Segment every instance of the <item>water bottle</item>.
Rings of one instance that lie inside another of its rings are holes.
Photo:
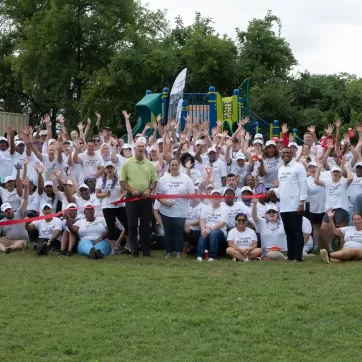
[[[204,259],[207,260],[209,259],[209,253],[207,249],[205,249],[204,255]]]

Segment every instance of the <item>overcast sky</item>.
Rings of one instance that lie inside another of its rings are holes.
[[[236,26],[245,31],[249,21],[254,18],[263,18],[269,9],[282,20],[282,36],[288,41],[299,64],[294,71],[308,71],[321,74],[345,72],[352,73],[362,76],[362,0],[306,0],[302,1],[288,0],[225,0],[221,1],[211,0],[149,0],[149,6],[153,9],[168,9],[168,18],[173,24],[175,16],[180,15],[184,20],[185,25],[189,25],[193,22],[195,12],[200,11],[203,17],[211,17],[214,21],[214,28],[221,34],[227,34],[234,39]]]

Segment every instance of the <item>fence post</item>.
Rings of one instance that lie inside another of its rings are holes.
[[[210,120],[209,118],[210,124],[210,129],[209,131],[211,135],[211,131],[215,126],[216,128],[217,120],[217,108],[216,95],[216,91],[214,86],[210,86],[208,96],[209,110]]]
[[[169,90],[166,86],[163,90],[162,97],[162,124],[167,124],[168,116],[168,106]],[[155,115],[156,117],[159,115]]]
[[[182,101],[181,118],[181,125],[180,132],[184,130],[185,126],[185,119],[187,116],[187,104],[185,100]]]
[[[280,135],[278,134],[280,133],[279,130],[279,124],[278,120],[274,120],[273,123],[273,132],[272,137],[278,137],[278,139]]]

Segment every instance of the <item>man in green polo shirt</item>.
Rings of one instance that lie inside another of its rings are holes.
[[[142,200],[135,201],[126,203],[127,216],[128,220],[130,243],[131,245],[132,257],[136,257],[139,255],[137,237],[138,239],[138,224],[139,228],[140,241],[142,246],[143,256],[150,256],[150,242],[149,238],[151,231],[152,209],[152,200],[148,198],[157,185],[157,175],[156,170],[152,163],[145,157],[145,142],[138,140],[135,145],[135,155],[127,160],[123,165],[119,177],[121,185],[127,192],[127,197],[134,196],[138,196],[142,195]]]

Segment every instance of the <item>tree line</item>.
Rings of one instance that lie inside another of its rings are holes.
[[[205,92],[212,84],[223,96],[230,95],[246,77],[251,79],[251,106],[254,112],[269,122],[275,119],[303,130],[310,124],[316,124],[319,131],[336,118],[341,118],[346,129],[362,120],[362,80],[351,74],[314,75],[306,71],[295,76],[291,76],[291,69],[298,63],[289,44],[281,35],[282,23],[270,10],[263,19],[251,19],[246,30],[236,29],[236,40],[217,33],[210,18],[205,18],[197,12],[193,24],[186,27],[179,16],[172,25],[161,10],[153,11],[135,0],[3,0],[0,5],[0,111],[28,113],[32,122],[37,123],[43,113],[49,113],[54,120],[61,112],[72,126],[92,115],[96,109],[102,114],[104,122],[119,134],[124,133],[121,111],[127,109],[134,113],[135,104],[141,99],[147,88],[159,93],[166,86],[170,86],[181,68],[189,68],[185,92]]]

